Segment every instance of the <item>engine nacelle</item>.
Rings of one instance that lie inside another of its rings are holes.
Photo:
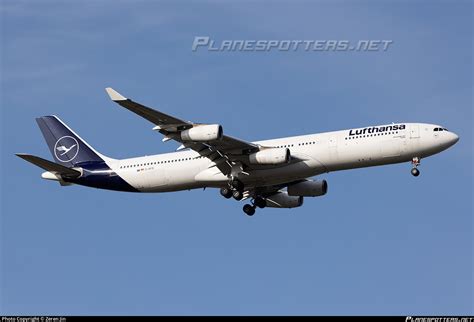
[[[325,195],[327,192],[328,186],[326,180],[316,181],[308,180],[301,182],[288,186],[287,191],[289,196],[304,196],[313,197]]]
[[[293,208],[300,207],[303,203],[303,199],[305,199],[301,196],[289,196],[287,192],[278,192],[266,198],[266,207],[281,208]]]
[[[265,149],[255,153],[249,155],[249,161],[251,164],[270,165],[274,165],[286,163],[290,162],[291,158],[290,150],[287,148],[268,148],[270,149]]]
[[[221,125],[215,124],[210,125],[196,125],[192,128],[185,130],[181,132],[181,139],[184,141],[189,141],[206,142],[218,140],[222,138],[223,134],[223,130]]]

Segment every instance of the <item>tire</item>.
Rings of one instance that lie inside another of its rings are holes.
[[[239,201],[242,200],[243,196],[243,193],[239,190],[234,190],[232,193],[232,195],[234,199]]]
[[[258,207],[261,208],[265,208],[266,204],[266,200],[264,198],[260,197],[256,197],[254,200],[254,204]]]
[[[248,215],[249,216],[253,216],[255,213],[255,209],[252,205],[248,204],[245,204],[243,207],[243,209],[244,213]]]
[[[419,176],[420,172],[417,168],[412,168],[411,173],[412,175],[416,177]]]
[[[231,189],[227,187],[224,187],[220,189],[220,193],[224,198],[228,199],[232,197],[232,191]]]
[[[237,190],[243,190],[244,186],[244,185],[240,180],[236,179],[234,179],[231,184],[234,189]]]

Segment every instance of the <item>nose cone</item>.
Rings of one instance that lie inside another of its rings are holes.
[[[459,141],[459,136],[456,134],[452,132],[448,132],[450,133],[447,133],[446,142],[447,147],[449,147],[455,144]]]
[[[456,134],[452,132],[451,133],[450,144],[453,145],[459,141],[459,136]]]

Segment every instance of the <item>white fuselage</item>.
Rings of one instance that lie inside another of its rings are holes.
[[[446,130],[434,132],[438,125],[418,123],[396,123],[404,126],[396,127],[391,124],[387,125],[298,136],[254,142],[255,144],[270,147],[286,147],[290,149],[292,157],[299,159],[300,161],[269,168],[262,167],[258,170],[240,174],[239,179],[247,186],[262,186],[282,184],[332,171],[397,163],[410,161],[415,157],[423,158],[441,152],[458,141],[457,135]],[[118,160],[108,160],[109,167],[129,184],[141,192],[157,192],[174,191],[207,187],[224,187],[228,182],[228,177],[222,174],[212,161],[191,150],[186,151]]]

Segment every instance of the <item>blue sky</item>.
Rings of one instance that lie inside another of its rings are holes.
[[[472,1],[405,2],[338,1],[278,2],[236,1],[229,2],[83,1],[66,5],[60,2],[1,1],[1,17],[1,258],[0,313],[5,314],[93,314],[149,315],[172,314],[281,314],[473,314],[473,162]],[[39,178],[42,171],[14,156],[15,152],[26,152],[52,159],[33,118],[55,113],[99,151],[117,158],[174,151],[178,144],[164,143],[149,123],[110,102],[103,88],[111,86],[133,99],[188,120],[222,124],[226,133],[249,141],[394,122],[423,122],[441,124],[460,135],[460,142],[445,152],[422,161],[420,178],[411,177],[409,163],[333,173],[320,176],[329,182],[329,193],[322,198],[306,199],[303,207],[294,210],[266,209],[249,218],[242,213],[242,203],[220,197],[217,190],[198,190],[164,194],[130,194],[59,185]],[[215,39],[392,39],[393,44],[387,52],[250,52],[220,53],[190,50],[194,36],[209,36]]]

